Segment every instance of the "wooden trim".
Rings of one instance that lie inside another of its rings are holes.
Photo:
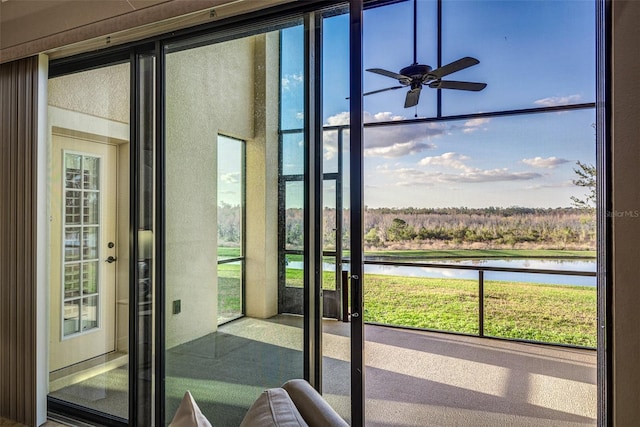
[[[0,416],[29,425],[36,424],[36,271],[37,183],[37,113],[38,57],[32,57],[0,65],[0,170]]]

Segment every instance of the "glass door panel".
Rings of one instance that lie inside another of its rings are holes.
[[[50,229],[50,260],[49,401],[89,409],[107,418],[122,420],[128,419],[129,305],[128,225],[129,221],[128,162],[121,160],[129,158],[129,63],[124,63],[53,78],[48,81],[48,118],[50,126],[49,171]]]
[[[166,309],[165,316],[165,425],[171,421],[184,394],[188,389],[204,414],[215,425],[239,425],[249,407],[265,388],[281,386],[287,379],[303,377],[303,337],[304,317],[283,312],[279,306],[278,245],[282,238],[279,226],[279,163],[280,137],[278,130],[280,98],[285,89],[281,85],[280,64],[295,64],[303,60],[295,57],[297,49],[284,49],[283,32],[290,31],[290,43],[301,46],[303,31],[292,23],[260,32],[214,35],[165,46],[166,80],[165,214],[164,261]],[[301,93],[300,75],[292,72],[286,94]],[[303,110],[298,109],[289,116],[296,122]]]
[[[322,31],[323,60],[322,68],[323,90],[323,154],[323,307],[322,363],[323,397],[347,421],[351,421],[351,336],[348,309],[348,280],[343,280],[343,269],[348,270],[348,254],[343,253],[349,237],[348,218],[348,186],[344,184],[348,173],[348,154],[349,130],[349,102],[346,98],[349,93],[349,17],[347,7],[338,7],[326,13],[322,21]]]

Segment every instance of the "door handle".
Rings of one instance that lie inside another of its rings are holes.
[[[116,261],[117,259],[116,257],[110,256],[106,259],[107,264],[108,263],[112,263]]]

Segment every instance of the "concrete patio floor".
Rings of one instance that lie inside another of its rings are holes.
[[[408,330],[365,324],[365,417],[367,426],[555,426],[590,426],[596,424],[596,351],[421,331]],[[323,395],[345,419],[350,420],[349,324],[325,319],[323,339]],[[242,335],[244,339],[258,339],[273,345],[295,346],[296,332],[290,328],[300,328],[301,319],[278,315],[278,319],[261,320],[245,318],[222,327],[221,332]],[[277,337],[287,335],[286,341]]]
[[[510,342],[500,340],[398,329],[379,326],[365,325],[365,417],[367,426],[576,426],[595,425],[597,408],[596,399],[596,356],[595,351]],[[325,324],[325,354],[344,347],[331,344],[333,340],[344,340],[345,324]],[[325,392],[330,401],[334,385],[329,379]]]
[[[533,426],[538,427],[591,426],[596,424],[596,351],[369,325],[365,325],[365,418],[367,427],[452,426]],[[233,427],[238,426],[249,406],[265,388],[278,386],[288,379],[302,377],[302,317],[289,315],[280,315],[269,319],[242,318],[221,326],[217,332],[167,350],[166,357],[166,399],[164,405],[167,423],[171,420],[186,389],[191,391],[200,407],[214,426]],[[323,396],[343,417],[350,422],[350,324],[332,320],[325,320],[323,338]],[[62,399],[126,418],[127,398],[126,365],[100,374],[52,393]]]

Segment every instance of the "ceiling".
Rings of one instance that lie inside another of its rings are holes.
[[[0,63],[6,62],[40,53],[47,53],[50,59],[98,49],[173,31],[216,20],[222,20],[230,16],[251,12],[295,0],[0,0]]]
[[[112,1],[90,0],[1,0],[0,5],[0,48],[4,49],[39,39],[71,29],[78,28],[95,23],[167,2],[172,0],[122,0]]]

